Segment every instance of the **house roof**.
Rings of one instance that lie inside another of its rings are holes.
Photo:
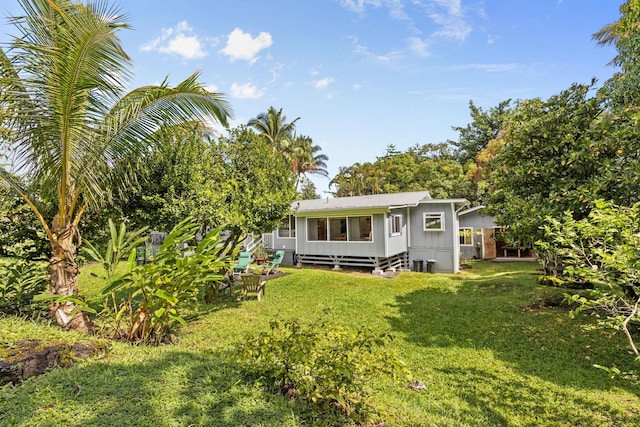
[[[433,200],[428,191],[422,191],[418,192],[410,192],[386,194],[380,194],[359,196],[332,198],[305,200],[296,201],[292,203],[292,208],[294,212],[301,214],[309,212],[318,212],[344,210],[386,210],[393,208],[412,206],[417,206],[419,203]]]
[[[458,213],[460,214],[458,215],[464,215],[480,210],[485,208],[485,206],[484,205],[480,205],[468,209]]]

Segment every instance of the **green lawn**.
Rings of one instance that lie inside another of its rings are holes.
[[[307,424],[283,397],[268,395],[259,387],[245,383],[233,367],[221,357],[221,351],[249,334],[265,330],[273,317],[316,319],[327,306],[334,322],[351,327],[367,324],[380,331],[391,330],[398,336],[394,342],[414,379],[424,382],[428,389],[418,391],[373,378],[374,403],[388,426],[496,426],[501,425],[640,426],[640,385],[618,378],[612,378],[592,365],[615,366],[626,372],[637,368],[622,336],[580,329],[592,319],[585,317],[570,319],[565,308],[543,306],[545,301],[557,301],[560,290],[536,286],[538,264],[471,262],[472,268],[457,275],[403,273],[390,280],[365,274],[309,269],[287,269],[288,275],[269,281],[264,301],[224,302],[217,305],[194,307],[189,324],[177,332],[178,344],[159,347],[132,346],[113,342],[110,354],[104,359],[81,362],[69,369],[57,369],[16,387],[6,386],[0,394],[0,425],[76,426],[107,425],[170,426],[205,425],[294,426]],[[15,319],[0,320],[0,336],[4,343],[20,337],[79,336]],[[100,283],[84,269],[80,286],[95,304]]]

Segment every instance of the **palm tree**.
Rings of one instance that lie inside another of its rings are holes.
[[[301,179],[308,174],[315,174],[328,177],[327,164],[328,156],[320,153],[321,147],[313,144],[312,138],[305,136],[297,136],[293,135],[292,142],[289,152],[291,157],[291,169],[296,179],[296,192],[298,190]]]
[[[623,47],[624,43],[631,37],[637,33],[638,25],[640,18],[640,0],[626,0],[619,8],[621,16],[619,20],[615,22],[606,25],[592,35],[592,39],[597,41],[598,45],[603,46],[613,45],[617,48],[618,53],[610,63],[610,65],[625,67],[625,58],[620,51]]]
[[[271,143],[276,150],[282,150],[287,148],[290,143],[290,139],[295,129],[295,124],[300,118],[300,116],[288,124],[286,116],[282,114],[282,109],[276,111],[272,105],[266,113],[261,113],[256,117],[250,120],[247,125],[255,130],[262,137]]]
[[[91,329],[91,322],[82,311],[77,311],[73,296],[77,294],[78,267],[75,261],[76,246],[81,244],[78,225],[86,209],[98,209],[109,197],[112,191],[125,191],[139,166],[135,162],[161,128],[168,129],[189,122],[217,121],[225,125],[231,110],[220,94],[207,92],[199,82],[197,73],[171,88],[166,81],[159,85],[142,87],[124,94],[130,71],[130,61],[115,32],[128,26],[119,11],[101,0],[85,5],[68,0],[19,0],[25,15],[10,19],[20,34],[12,40],[9,51],[0,50],[0,108],[3,144],[15,148],[17,171],[27,174],[38,189],[38,194],[30,194],[10,178],[10,172],[0,166],[0,175],[24,200],[32,209],[46,233],[52,252],[48,267],[51,293],[66,298],[54,300],[52,308],[59,326],[85,331]],[[56,207],[55,217],[46,219],[40,207],[39,199],[50,199]]]

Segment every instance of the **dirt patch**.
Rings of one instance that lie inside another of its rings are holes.
[[[0,385],[11,383],[18,383],[30,377],[42,374],[55,366],[68,367],[74,364],[77,360],[104,354],[108,351],[106,345],[90,342],[78,342],[71,344],[66,342],[31,340],[24,339],[9,343],[3,343],[0,358]]]

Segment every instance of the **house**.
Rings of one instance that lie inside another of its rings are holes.
[[[462,211],[458,214],[459,218],[459,240],[461,255],[464,259],[492,259],[497,257],[497,247],[494,237],[500,228],[494,223],[494,217],[484,213],[484,206],[478,206]]]
[[[467,199],[432,199],[428,191],[399,193],[296,201],[292,205],[292,212],[274,232],[265,235],[263,239],[270,248],[285,250],[285,263],[314,264],[332,265],[335,269],[345,266],[369,267],[378,272],[390,268],[407,269],[416,261],[427,262],[434,272],[455,273],[460,267],[459,213],[468,205]]]

